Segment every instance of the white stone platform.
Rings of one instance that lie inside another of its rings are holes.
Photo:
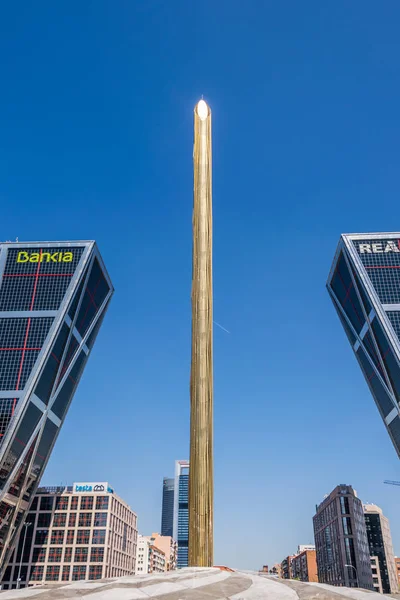
[[[318,584],[311,584],[292,581],[284,581],[253,572],[237,571],[231,572],[213,568],[189,568],[164,574],[132,576],[88,582],[80,581],[74,583],[40,586],[0,592],[0,600],[11,600],[37,598],[37,600],[85,599],[90,600],[146,600],[150,598],[160,598],[164,600],[342,600],[349,598],[355,600],[382,600],[382,595],[357,589],[341,588]]]

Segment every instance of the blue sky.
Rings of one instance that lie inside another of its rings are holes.
[[[0,240],[96,239],[116,288],[115,296],[42,482],[49,484],[108,480],[139,515],[139,530],[146,535],[159,529],[162,477],[173,474],[175,459],[188,458],[189,401],[193,106],[203,93],[213,110],[214,208],[214,318],[231,333],[215,328],[215,562],[253,569],[279,560],[313,538],[311,521],[315,506],[338,483],[351,483],[364,501],[378,503],[391,521],[395,552],[400,553],[399,488],[382,485],[383,479],[400,479],[399,463],[324,286],[339,236],[342,232],[399,230],[400,100],[398,2],[346,1],[326,2],[210,0],[201,2],[145,0],[43,2],[5,4],[0,25]]]

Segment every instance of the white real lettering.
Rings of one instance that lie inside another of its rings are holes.
[[[360,244],[359,247],[360,253],[371,253],[371,249],[370,244]]]
[[[389,252],[393,251],[391,252],[399,253],[400,251],[399,247],[392,241],[388,241],[386,244],[385,251],[385,253]]]
[[[382,243],[376,243],[372,244],[372,252],[375,253],[382,253],[383,251],[382,247]]]

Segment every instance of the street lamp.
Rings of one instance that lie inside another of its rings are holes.
[[[30,522],[25,522],[24,524],[24,528],[25,528],[23,541],[22,550],[21,554],[17,580],[17,589],[20,589],[21,577],[21,571],[23,559],[24,550],[26,541],[27,530],[30,525],[31,527],[32,523]]]
[[[361,587],[359,585],[357,569],[353,565],[347,564],[345,564],[346,567],[350,567],[354,569],[356,576],[357,587]]]

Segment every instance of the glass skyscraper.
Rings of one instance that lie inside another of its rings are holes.
[[[374,399],[397,453],[400,458],[400,419],[399,415],[400,385],[400,233],[374,233],[372,234],[350,234],[341,236],[327,283],[327,287],[336,310]]]
[[[112,285],[96,245],[93,241],[84,242],[0,243],[0,564],[4,570],[44,470],[100,327],[113,291]]]
[[[189,483],[189,461],[176,461],[175,466],[175,484],[174,507],[173,538],[178,542],[177,564],[177,568],[188,567],[188,542],[189,532],[188,509]]]
[[[161,536],[169,536],[173,537],[173,528],[174,506],[174,486],[175,480],[172,478],[164,478],[163,481],[162,511],[161,526]]]

